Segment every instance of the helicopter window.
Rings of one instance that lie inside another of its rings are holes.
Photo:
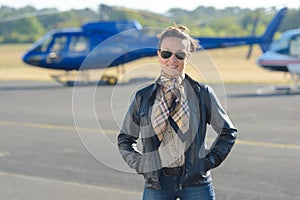
[[[286,54],[290,53],[288,52],[289,50],[289,38],[282,38],[280,39],[275,42],[274,41],[271,48],[274,52],[275,51],[279,53]]]
[[[51,48],[51,51],[54,52],[62,51],[65,46],[67,41],[67,37],[66,36],[62,36],[60,37],[56,37],[54,40],[54,42]]]
[[[69,47],[69,51],[72,52],[83,52],[87,50],[88,48],[88,41],[86,37],[82,36],[75,36],[71,37],[71,39]]]
[[[49,38],[43,42],[40,46],[40,51],[42,52],[46,52],[50,43],[52,39],[51,37]]]
[[[52,37],[50,33],[44,36],[39,40],[33,44],[30,48],[30,50],[32,50],[36,52],[46,52],[48,49],[48,47],[51,41],[52,41]]]
[[[300,35],[296,35],[298,36],[295,36],[291,39],[290,44],[290,54],[294,56],[300,56]]]
[[[272,46],[272,50],[277,51],[282,49],[286,49],[289,45],[289,41],[288,38],[284,38],[280,39],[275,42],[273,42]]]

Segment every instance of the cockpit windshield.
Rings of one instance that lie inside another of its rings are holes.
[[[278,52],[286,50],[290,49],[289,48],[289,41],[290,37],[283,37],[285,38],[281,38],[273,42],[271,46],[270,45],[270,50],[273,51]]]
[[[299,56],[300,54],[300,34],[296,35],[295,34],[291,34],[283,37],[278,40],[273,42],[270,48],[270,50],[278,53],[288,55]]]
[[[34,43],[29,49],[30,50],[37,52],[46,52],[48,48],[50,41],[51,43],[52,37],[52,32],[50,32],[45,35],[39,40]]]

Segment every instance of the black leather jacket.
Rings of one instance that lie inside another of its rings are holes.
[[[237,132],[215,95],[213,90],[207,85],[196,82],[186,75],[185,81],[190,87],[194,94],[198,112],[190,116],[190,130],[192,138],[185,153],[185,158],[184,171],[182,177],[182,187],[205,184],[211,182],[211,178],[209,170],[220,165],[227,156],[236,140]],[[119,150],[123,158],[131,168],[135,169],[137,173],[144,175],[146,188],[160,189],[159,178],[161,174],[161,169],[158,148],[160,143],[151,125],[150,118],[150,110],[155,98],[157,89],[160,85],[153,83],[137,92],[131,104],[124,120],[122,128],[118,137],[118,144]],[[209,123],[219,135],[213,144],[210,150],[206,150],[205,145],[206,128]],[[141,137],[142,143],[142,153],[135,148],[136,142],[139,137]],[[192,112],[194,109],[190,107]],[[188,94],[188,99],[191,97]]]

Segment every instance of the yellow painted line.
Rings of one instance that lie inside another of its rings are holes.
[[[76,126],[69,126],[57,125],[38,123],[21,122],[13,121],[0,121],[0,125],[5,126],[13,126],[31,128],[51,129],[55,130],[72,131],[84,131],[98,133],[112,134],[116,134],[120,131],[119,130],[107,129],[98,129],[88,128],[78,127],[76,130]],[[238,139],[236,143],[239,145],[256,146],[272,148],[289,149],[300,150],[300,145],[292,144],[273,143],[263,142],[252,141],[246,140],[242,140]],[[214,140],[211,138],[209,138],[209,140]]]
[[[263,142],[250,141],[244,140],[237,140],[237,144],[244,145],[253,146],[257,146],[273,148],[288,149],[293,149],[300,150],[300,145],[290,144],[271,143]]]
[[[25,122],[9,121],[0,121],[0,125],[7,126],[13,126],[20,127],[33,128],[50,129],[54,130],[73,131],[83,131],[100,133],[104,132],[106,134],[114,134],[118,133],[118,130],[104,129],[81,128],[80,127],[76,128],[75,124],[74,126],[54,125],[52,124],[34,123]]]

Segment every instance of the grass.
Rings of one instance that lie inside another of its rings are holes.
[[[258,46],[254,46],[252,57],[248,60],[245,58],[249,47],[238,47],[223,49],[208,50],[207,52],[195,52],[191,58],[191,63],[197,68],[193,68],[191,64],[187,68],[187,72],[193,77],[203,81],[210,82],[241,83],[281,83],[286,81],[282,73],[266,71],[257,66],[255,62],[257,58],[261,53]],[[22,62],[22,55],[31,44],[6,44],[4,45],[0,45],[0,80],[25,80],[48,81],[52,80],[49,75],[52,74],[63,73],[58,71],[34,67],[27,65]],[[156,77],[159,72],[159,67],[156,56],[151,58],[144,58],[124,65],[127,78],[149,77]],[[110,69],[107,73],[114,74],[116,69]],[[99,74],[99,70],[93,70],[92,74]]]
[[[21,61],[21,55],[25,50],[28,45],[20,44],[12,44],[14,45],[8,44],[1,44],[0,47],[0,58],[1,60],[0,65],[0,69],[7,68],[13,68],[17,67],[22,64]]]

